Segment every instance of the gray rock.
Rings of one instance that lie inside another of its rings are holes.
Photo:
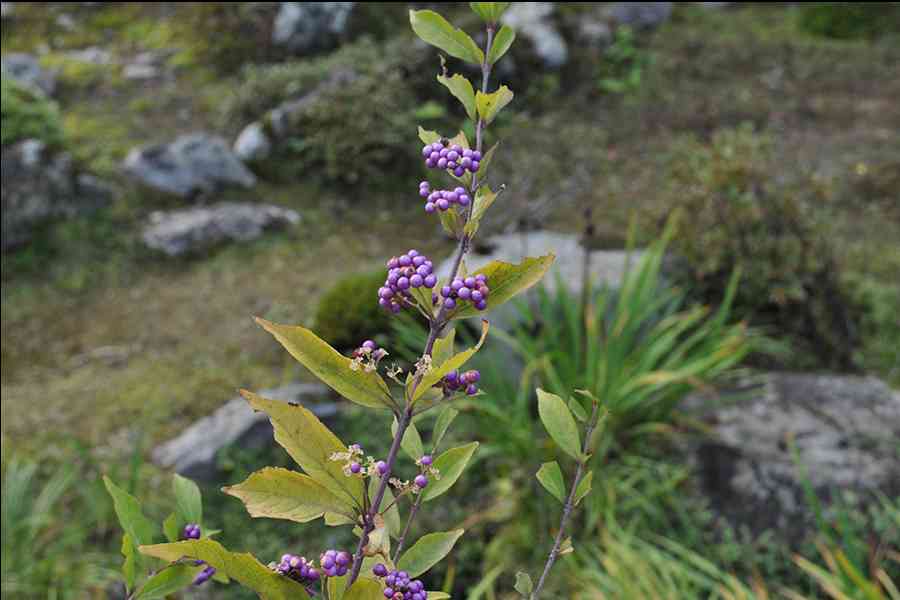
[[[545,67],[553,69],[560,68],[566,64],[569,57],[568,48],[565,40],[557,28],[552,19],[556,4],[552,2],[518,2],[512,4],[501,18],[504,23],[515,29],[518,34],[529,42],[533,49],[535,54]]]
[[[143,184],[153,189],[186,198],[205,192],[213,192],[229,184],[249,188],[255,184],[256,178],[231,151],[226,141],[220,137],[202,133],[181,135],[173,143],[148,146],[131,150],[124,161],[124,171]]]
[[[122,75],[125,79],[132,80],[138,80],[153,79],[159,75],[159,69],[155,66],[151,64],[139,64],[133,63],[125,66],[122,71]]]
[[[114,56],[108,51],[99,47],[93,46],[86,48],[68,51],[64,54],[67,58],[81,62],[98,65],[108,65],[114,63]]]
[[[30,139],[2,148],[2,247],[4,251],[26,243],[31,237],[34,227],[50,219],[86,214],[105,205],[111,200],[112,192],[110,187],[93,176],[78,171],[68,153],[52,152],[41,141]]]
[[[803,481],[805,477],[819,497],[827,501],[836,492],[850,490],[859,498],[876,489],[889,495],[900,493],[900,452],[896,443],[900,436],[900,394],[876,378],[819,374],[774,373],[763,376],[763,385],[741,395],[742,400],[715,409],[707,415],[714,429],[714,439],[695,445],[693,459],[700,469],[704,488],[722,514],[757,531],[773,528],[789,540],[798,537],[813,516],[804,496]],[[794,463],[790,450],[790,438],[795,445],[801,467]],[[698,405],[700,398],[687,399],[688,405]]]
[[[282,228],[298,223],[301,217],[293,210],[271,205],[223,202],[206,207],[199,207],[165,212],[159,211],[151,214],[149,223],[144,229],[142,235],[143,242],[150,248],[171,256],[180,256],[208,249],[226,242],[246,242],[258,238],[267,230]]]
[[[282,2],[278,13],[275,19],[272,37],[275,45],[282,46],[292,53],[301,54],[334,47],[346,29],[349,17],[355,2]]]
[[[245,127],[238,136],[234,143],[233,150],[236,156],[244,162],[251,162],[264,160],[270,156],[272,148],[272,143],[262,124],[258,122],[253,122]]]
[[[589,47],[594,48],[603,48],[609,45],[613,39],[613,32],[610,26],[604,20],[594,20],[586,17],[579,21],[578,30],[578,39]]]
[[[0,60],[0,69],[4,75],[10,77],[21,85],[38,90],[49,96],[54,93],[56,86],[56,78],[55,74],[41,67],[36,57],[29,54],[19,53],[12,53],[3,56]]]
[[[267,416],[263,413],[254,412],[243,397],[236,397],[226,403],[212,414],[197,421],[184,430],[179,436],[155,448],[151,455],[155,464],[163,468],[172,469],[183,476],[203,481],[212,481],[217,478],[216,457],[219,450],[231,445],[238,445],[243,448],[260,448],[272,442],[273,431]],[[269,399],[301,403],[321,419],[326,419],[338,414],[338,404],[331,402],[321,403],[321,399],[328,397],[329,389],[320,384],[307,384],[297,383],[273,389],[260,391],[260,395]]]
[[[608,10],[611,18],[615,21],[617,25],[630,27],[634,29],[652,29],[668,21],[672,13],[673,2],[622,2],[611,5]]]

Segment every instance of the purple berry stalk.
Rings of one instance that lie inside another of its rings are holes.
[[[351,586],[358,577],[362,566],[366,541],[375,527],[375,517],[382,503],[390,477],[394,467],[403,436],[413,416],[413,407],[408,401],[406,406],[398,416],[398,426],[386,462],[386,472],[381,478],[378,488],[369,509],[363,516],[363,529],[353,559],[347,587]],[[430,323],[430,329],[423,356],[431,356],[435,342],[446,326],[446,314],[448,310],[447,304],[443,304],[437,315]],[[469,235],[464,233],[459,242],[458,247],[450,273],[449,279],[453,281],[457,276],[462,260],[469,248]],[[482,92],[487,93],[492,64],[485,58],[481,65],[482,77]],[[483,132],[486,125],[483,119],[479,118],[476,124],[476,151],[481,153],[483,144]],[[489,57],[494,37],[496,24],[487,25],[487,38],[484,56]],[[473,172],[469,196],[474,199],[478,184],[477,173]],[[410,395],[414,394],[423,377],[420,373],[414,381]],[[463,215],[466,222],[471,214],[471,202]],[[416,512],[412,512],[406,528],[410,525]]]

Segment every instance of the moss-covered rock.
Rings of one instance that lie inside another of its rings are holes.
[[[318,335],[339,349],[355,348],[364,340],[389,331],[389,318],[387,313],[379,307],[377,300],[377,291],[384,284],[384,271],[373,271],[368,273],[353,274],[340,279],[330,290],[323,295],[317,306],[315,321],[315,328]]]
[[[63,140],[61,117],[57,105],[38,90],[17,84],[12,78],[3,75],[0,90],[0,107],[2,107],[2,133],[0,133],[0,145],[6,146],[25,139],[37,139],[49,147],[59,147]]]

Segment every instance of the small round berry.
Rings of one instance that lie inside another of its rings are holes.
[[[386,462],[384,461],[378,461],[375,466],[377,471],[379,475],[383,475],[388,471],[388,467]]]
[[[398,259],[398,264],[403,267],[410,266],[412,263],[412,258],[407,255],[401,255]]]
[[[402,290],[407,290],[410,286],[410,282],[409,278],[405,277],[400,277],[397,282],[397,287]]]
[[[459,196],[459,198],[458,203],[462,206],[468,206],[471,200],[470,196],[466,194],[463,194]]]
[[[419,256],[420,253],[416,250],[414,249],[410,249],[406,254],[412,259],[413,259],[418,256]]]
[[[435,212],[436,208],[435,204],[433,202],[429,202],[425,204],[425,210],[427,213],[431,213]]]
[[[459,377],[459,371],[457,370],[453,370],[446,374],[444,379],[448,382],[452,383],[457,381]]]
[[[349,470],[354,474],[358,474],[361,470],[361,465],[357,462],[352,462],[349,467]]]
[[[329,570],[333,568],[335,564],[335,560],[333,556],[327,553],[321,557],[320,563],[323,569]]]
[[[448,200],[444,198],[442,198],[437,201],[437,206],[441,211],[445,211],[449,209],[450,204]]]
[[[349,553],[345,551],[342,551],[337,554],[335,559],[335,563],[340,566],[346,566],[351,562],[351,557]]]
[[[373,568],[373,573],[378,577],[385,577],[388,572],[387,567],[381,563],[377,563]]]
[[[414,259],[413,260],[412,265],[417,268],[423,265],[427,260],[426,256],[421,255],[417,255],[412,258]]]
[[[429,264],[424,264],[424,260],[422,265],[421,263],[417,268],[415,272],[424,277],[432,273],[432,268]],[[416,257],[419,258],[421,257]]]
[[[476,281],[474,277],[470,276],[465,278],[464,283],[467,287],[472,288],[474,288],[476,284]]]
[[[377,344],[372,340],[366,340],[362,343],[362,347],[370,350],[374,350],[377,349]]]
[[[480,381],[480,372],[477,370],[471,370],[467,372],[467,378],[469,383],[476,383]]]
[[[471,289],[467,287],[463,287],[459,289],[457,293],[459,298],[465,300],[469,299],[471,294]]]
[[[482,157],[482,153],[481,152],[476,150],[477,151],[473,151],[472,157],[473,161],[481,161]]]
[[[388,600],[392,600],[394,597],[394,591],[391,587],[386,587],[383,593],[384,597],[388,599]]]
[[[467,386],[466,390],[466,394],[471,396],[477,394],[478,390],[477,386],[475,384],[471,384]]]
[[[443,147],[439,150],[439,154],[441,158],[446,158],[450,151],[451,150],[445,147]]]
[[[424,475],[420,474],[414,478],[414,483],[418,488],[423,489],[428,485],[428,478]]]
[[[423,455],[420,459],[420,463],[425,466],[429,466],[433,464],[433,459],[431,455]]]
[[[487,304],[486,300],[482,300],[474,305],[477,310],[484,310],[487,308]]]
[[[429,168],[434,168],[438,165],[436,160],[432,158],[428,158],[425,162],[426,167]]]
[[[459,159],[460,157],[459,153],[454,150],[451,150],[447,155],[448,160],[451,161],[455,161]]]
[[[459,163],[462,167],[467,169],[471,167],[473,160],[469,157],[464,156],[464,157],[460,159]]]
[[[441,287],[440,293],[442,297],[446,298],[450,297],[450,296],[452,292],[452,288],[446,285]]]
[[[478,290],[475,290],[471,292],[471,300],[476,303],[480,302],[483,298],[483,294]]]
[[[432,288],[437,284],[437,279],[435,275],[429,273],[424,279],[424,284],[426,288]]]
[[[478,171],[480,166],[480,162],[478,161],[473,160],[471,164],[470,171],[472,172],[476,172]]]
[[[423,285],[424,281],[423,277],[420,274],[416,273],[409,278],[410,285],[415,288],[421,287]]]
[[[461,166],[457,166],[454,171],[454,175],[457,177],[462,177],[465,173],[465,168]]]
[[[460,153],[463,151],[462,147],[458,144],[453,144],[450,148],[451,151],[456,151],[454,152]]]
[[[440,169],[446,169],[447,167],[448,162],[446,158],[440,158],[437,162],[437,167]]]
[[[452,310],[456,307],[456,302],[451,298],[446,298],[444,302],[444,305],[447,310]]]
[[[311,566],[308,570],[306,577],[311,581],[317,581],[319,578],[319,573],[317,569],[312,567]]]
[[[452,281],[450,286],[453,291],[458,292],[463,286],[464,288],[464,282],[460,279],[457,278]]]

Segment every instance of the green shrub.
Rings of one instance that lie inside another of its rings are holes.
[[[815,208],[820,199],[815,186],[809,182],[790,183],[776,180],[770,140],[747,126],[715,132],[709,144],[689,137],[676,145],[669,167],[670,188],[665,203],[667,211],[680,209],[690,216],[672,245],[679,258],[672,273],[703,302],[721,303],[731,274],[739,267],[743,277],[734,302],[736,314],[769,329],[771,334],[791,343],[796,351],[791,366],[818,366],[854,370],[853,350],[859,343],[859,324],[862,312],[850,297],[833,251],[825,214]]]
[[[341,279],[320,298],[315,315],[315,328],[320,336],[338,349],[349,349],[357,347],[364,340],[389,331],[390,321],[386,312],[376,302],[378,289],[384,284],[384,271],[379,270],[368,273],[354,274]]]
[[[811,3],[802,5],[800,11],[800,26],[809,33],[825,37],[841,39],[873,38],[888,34],[900,34],[900,4],[893,2],[847,2],[845,3]]]
[[[187,3],[180,5],[174,19],[174,34],[185,47],[191,63],[210,66],[222,72],[232,72],[247,62],[267,60],[272,58],[273,50],[271,42],[272,25],[277,11],[277,4],[260,2],[246,3],[205,3]]]
[[[0,106],[2,106],[2,132],[0,132],[0,145],[5,146],[29,138],[36,138],[51,146],[58,146],[62,144],[63,137],[61,119],[57,105],[40,92],[17,84],[11,78],[3,76],[0,91]]]

